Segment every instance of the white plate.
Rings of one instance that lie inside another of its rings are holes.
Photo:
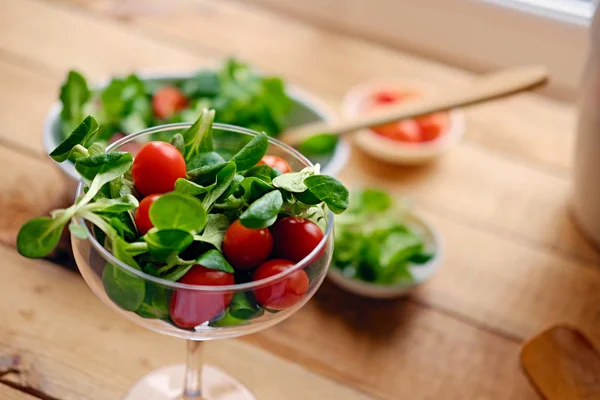
[[[359,131],[353,137],[354,141],[360,148],[374,157],[392,163],[410,165],[419,164],[431,161],[458,143],[464,134],[465,128],[464,114],[458,110],[450,110],[449,115],[449,126],[443,135],[432,141],[421,143],[405,143],[385,138],[369,129]],[[421,93],[425,96],[435,96],[437,92],[436,88],[429,84],[414,80],[388,79],[382,79],[364,83],[353,88],[344,96],[341,105],[342,114],[346,118],[364,114],[365,103],[374,92],[384,90],[397,89],[402,91],[411,90]]]
[[[332,265],[329,269],[328,274],[328,278],[343,289],[361,296],[373,298],[392,298],[399,297],[408,293],[413,289],[431,278],[438,269],[443,259],[443,243],[440,234],[436,228],[428,222],[419,214],[413,212],[406,217],[406,224],[421,234],[424,240],[425,246],[425,251],[434,251],[434,257],[425,264],[417,265],[413,265],[409,267],[411,273],[415,281],[409,282],[404,282],[394,285],[383,286],[350,278],[344,276],[341,271]]]

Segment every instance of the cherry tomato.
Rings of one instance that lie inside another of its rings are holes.
[[[416,120],[421,130],[421,141],[430,141],[435,139],[439,137],[447,128],[449,124],[449,118],[448,113],[440,112],[417,118]]]
[[[244,227],[239,220],[229,226],[225,234],[222,246],[223,253],[232,266],[239,269],[250,269],[259,265],[268,258],[273,248],[273,238],[271,233],[267,228],[261,229],[252,229]]]
[[[382,104],[393,103],[398,101],[401,97],[400,93],[395,91],[379,91],[381,92],[376,92],[373,97],[374,101],[377,103]]]
[[[223,312],[232,300],[232,293],[213,293],[204,291],[194,290],[178,289],[173,294],[171,298],[169,310],[171,318],[178,327],[186,329],[190,329],[214,318]],[[206,268],[200,265],[194,265],[178,282],[192,285],[215,286],[233,285],[235,283],[233,274]]]
[[[397,122],[379,126],[371,128],[373,131],[380,135],[393,140],[412,143],[421,141],[421,130],[418,123],[414,120],[403,120]]]
[[[134,159],[132,167],[132,175],[135,187],[145,196],[152,194],[161,194],[173,191],[175,182],[179,178],[185,178],[186,174],[186,166],[184,158],[178,150],[172,145],[166,142],[154,141],[146,144],[142,147]]]
[[[130,142],[123,145],[119,147],[118,151],[123,151],[131,153],[134,156],[138,153],[141,147],[140,143],[133,141],[135,142]],[[126,136],[125,134],[118,132],[117,132],[110,138],[109,143],[113,143],[122,138]]]
[[[286,277],[267,286],[255,289],[254,293],[257,301],[264,307],[275,310],[281,310],[290,307],[299,302],[307,291],[309,286],[309,280],[308,276],[304,270],[300,269],[291,273]],[[258,267],[253,275],[253,281],[257,281],[263,279],[276,275],[287,270],[296,264],[287,260],[279,259],[275,259],[266,262]]]
[[[271,229],[274,240],[274,255],[295,262],[299,262],[311,253],[317,246],[324,237],[322,230],[315,224],[309,220],[301,217],[286,217],[276,222]]]
[[[149,209],[152,204],[161,196],[157,194],[146,196],[141,202],[135,212],[135,222],[138,230],[141,235],[145,234],[154,226],[150,220],[149,215]]]
[[[266,165],[272,168],[277,168],[281,173],[285,173],[292,172],[292,168],[285,160],[280,157],[272,155],[265,155],[257,165]]]
[[[154,113],[158,118],[166,119],[174,115],[178,111],[185,109],[188,105],[188,101],[181,91],[175,87],[171,86],[166,86],[157,91],[152,98],[152,105]]]

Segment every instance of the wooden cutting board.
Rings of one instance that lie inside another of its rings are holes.
[[[522,347],[520,356],[522,368],[534,386],[542,397],[549,400],[595,400],[600,399],[600,354],[597,349],[584,334],[575,328],[564,325],[556,325],[528,340]]]

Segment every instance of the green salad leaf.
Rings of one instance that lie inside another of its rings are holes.
[[[150,220],[155,227],[160,230],[179,230],[189,232],[199,232],[204,228],[207,218],[207,214],[200,200],[192,196],[176,192],[171,192],[161,196],[150,206],[149,213]]]
[[[277,219],[277,217],[283,204],[283,199],[281,193],[276,190],[268,193],[252,203],[240,216],[240,221],[245,227],[253,229],[261,229],[271,226]]]
[[[341,270],[346,276],[369,282],[385,285],[392,285],[399,282],[412,281],[411,267],[428,262],[435,255],[430,249],[426,249],[424,241],[419,232],[404,222],[405,210],[397,206],[392,198],[383,190],[368,188],[367,189],[354,191],[351,196],[348,211],[335,219],[335,247],[333,259],[333,266]]]
[[[85,106],[91,96],[91,92],[84,77],[79,72],[71,70],[68,73],[66,80],[61,87],[60,92],[60,100],[62,104],[61,117],[62,124],[61,129],[64,136],[68,135],[77,125],[81,123],[85,115]]]

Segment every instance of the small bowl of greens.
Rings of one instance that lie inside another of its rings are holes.
[[[335,243],[333,259],[328,275],[331,280],[339,286],[358,295],[374,298],[391,298],[403,295],[430,278],[437,271],[442,259],[442,244],[439,232],[421,216],[394,199],[383,190],[369,188],[361,190],[354,190],[351,194],[349,207],[345,214],[335,217]]]
[[[254,71],[250,65],[229,58],[220,69],[203,69],[190,73],[168,74],[133,74],[123,77],[114,77],[103,84],[91,86],[84,76],[75,71],[70,71],[61,88],[59,101],[54,104],[46,118],[43,135],[45,147],[49,152],[58,146],[83,120],[86,115],[93,115],[102,127],[94,141],[111,143],[125,136],[154,126],[182,122],[194,122],[205,109],[215,109],[215,122],[245,127],[275,137],[286,128],[313,122],[335,120],[335,113],[325,104],[313,96],[292,85],[287,85],[278,77],[264,76]],[[324,173],[335,175],[342,169],[349,155],[348,142],[324,136],[305,143],[297,148],[313,162],[321,165]],[[59,165],[62,170],[75,181],[79,178],[72,162]],[[135,153],[136,148],[129,148],[125,150]],[[162,140],[159,136],[152,140]]]

